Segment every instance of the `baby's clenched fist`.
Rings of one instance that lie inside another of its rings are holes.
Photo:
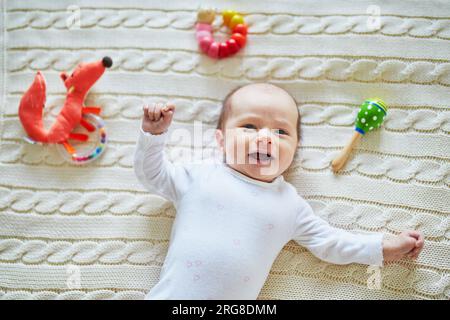
[[[385,238],[383,241],[383,254],[385,262],[396,261],[404,257],[408,257],[415,260],[419,255],[423,248],[424,244],[424,240],[423,236],[420,232],[414,231],[405,231],[400,234],[394,237],[390,238]]]
[[[155,135],[160,134],[166,131],[170,125],[172,121],[173,115],[175,111],[175,105],[170,103],[164,105],[161,103],[154,103],[152,106],[144,105],[143,110],[142,127],[143,131],[148,132]]]

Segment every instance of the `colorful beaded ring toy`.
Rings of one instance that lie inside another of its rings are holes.
[[[89,150],[85,152],[77,152],[74,147],[68,144],[59,145],[59,149],[63,157],[75,164],[84,164],[92,161],[98,158],[102,154],[105,149],[107,141],[106,133],[105,124],[102,118],[96,115],[92,114],[86,114],[82,116],[84,120],[89,122],[96,129],[97,133],[97,138],[94,147]]]
[[[231,38],[224,42],[216,42],[213,37],[213,31],[212,24],[215,18],[215,11],[211,9],[203,9],[198,12],[196,27],[196,36],[200,49],[210,57],[213,58],[224,58],[233,55],[246,45],[247,27],[244,21],[243,17],[234,11],[230,10],[226,10],[222,13],[223,21],[223,25],[227,26],[232,32]]]

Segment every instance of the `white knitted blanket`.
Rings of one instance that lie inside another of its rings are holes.
[[[201,1],[88,0],[68,1],[43,0],[39,1],[2,1],[1,31],[0,180],[0,299],[140,299],[157,281],[166,252],[175,211],[172,205],[161,198],[147,193],[134,177],[132,161],[142,104],[170,100],[178,104],[173,127],[192,130],[194,121],[202,121],[205,134],[200,140],[207,151],[215,147],[211,131],[217,120],[222,98],[236,85],[258,81],[269,81],[287,88],[297,99],[302,116],[302,138],[298,159],[285,176],[322,217],[335,226],[350,230],[375,231],[395,234],[404,229],[416,229],[425,233],[426,245],[418,261],[403,260],[375,270],[357,264],[338,266],[320,261],[291,241],[279,255],[260,295],[260,299],[450,299],[450,108],[450,6],[448,1],[396,1],[304,0],[207,1],[209,5],[221,10],[229,8],[243,12],[250,29],[247,48],[232,58],[215,61],[199,53],[194,35],[196,12]],[[101,58],[106,55],[113,57],[113,68],[107,70],[88,96],[88,105],[101,105],[109,134],[109,147],[99,160],[84,167],[77,167],[63,161],[55,146],[30,145],[22,140],[24,133],[18,118],[18,105],[21,96],[31,83],[37,70],[42,70],[47,80],[46,120],[53,120],[64,100],[65,89],[59,76],[60,71],[71,72],[77,63]],[[380,97],[389,105],[388,116],[382,128],[365,136],[342,173],[333,176],[329,163],[351,136],[356,112],[363,100],[371,97]],[[171,140],[166,149],[172,161],[184,161],[188,144]]]

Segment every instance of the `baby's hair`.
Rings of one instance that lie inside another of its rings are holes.
[[[235,92],[242,88],[246,86],[247,85],[242,85],[235,88],[228,93],[224,99],[222,105],[222,107],[218,121],[217,128],[223,131],[224,131],[226,121],[230,113],[231,109],[231,98]],[[278,88],[284,91],[291,97],[295,104],[297,109],[298,114],[296,126],[297,130],[297,140],[300,141],[300,128],[301,118],[300,113],[298,109],[296,100],[295,99],[289,92],[282,88],[273,84],[269,83],[269,84]]]

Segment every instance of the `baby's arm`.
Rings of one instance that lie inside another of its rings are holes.
[[[180,195],[187,189],[190,179],[189,171],[183,166],[179,165],[175,165],[166,159],[164,152],[164,148],[167,137],[167,130],[171,123],[175,109],[175,106],[171,104],[164,106],[160,104],[156,104],[150,107],[146,106],[143,107],[143,116],[138,141],[136,147],[134,159],[134,167],[135,173],[138,179],[147,189],[156,193],[176,203]]]
[[[413,258],[417,257],[423,247],[423,237],[419,232],[413,231],[405,232],[397,236],[388,239],[381,233],[362,234],[350,232],[332,227],[325,221],[314,214],[312,209],[307,202],[301,199],[294,240],[307,248],[317,257],[325,261],[337,264],[357,263],[382,266],[383,261],[392,261],[400,259],[406,256]]]

